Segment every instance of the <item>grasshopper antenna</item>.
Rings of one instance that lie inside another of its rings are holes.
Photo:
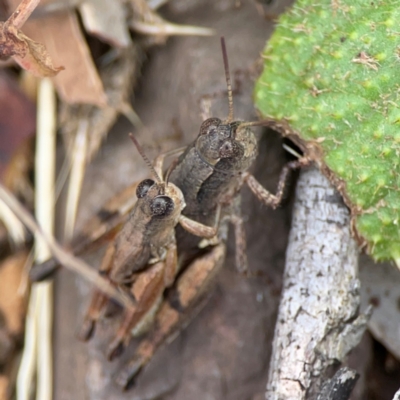
[[[259,126],[270,127],[272,127],[272,119],[266,119],[262,120],[249,122],[244,122],[239,125],[242,127]]]
[[[165,175],[165,183],[167,186],[169,178],[172,172],[178,164],[178,158],[175,158],[170,166],[167,171]]]
[[[230,76],[228,59],[225,41],[224,37],[221,37],[221,46],[223,58],[225,73],[227,87],[228,93],[229,113],[228,118],[228,123],[232,122],[234,117],[233,114],[234,110],[233,109],[233,98],[231,81]]]
[[[132,141],[136,147],[139,153],[151,171],[153,172],[156,179],[159,184],[163,183],[162,179],[160,177],[157,173],[151,162],[146,155],[143,150],[139,143],[135,137],[131,132],[129,135],[129,136]]]

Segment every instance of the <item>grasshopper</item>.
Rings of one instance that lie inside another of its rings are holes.
[[[214,117],[206,119],[201,125],[198,137],[188,146],[186,150],[179,158],[176,166],[170,176],[170,180],[182,190],[187,206],[182,213],[187,217],[207,225],[214,221],[218,208],[222,206],[221,220],[229,220],[234,226],[236,249],[236,264],[240,272],[247,273],[246,243],[243,222],[240,211],[240,189],[245,183],[259,200],[268,206],[275,208],[279,205],[283,197],[285,185],[289,172],[305,164],[304,160],[290,162],[283,168],[279,180],[276,194],[272,194],[263,187],[248,170],[253,163],[257,156],[257,140],[250,127],[266,125],[263,121],[251,122],[235,121],[233,114],[233,99],[227,53],[224,38],[221,38],[221,44],[228,92],[229,110],[228,118],[224,120]],[[181,228],[177,227],[178,254],[189,259],[198,251],[199,239],[191,235],[187,235]]]
[[[174,228],[179,223],[187,232],[206,238],[213,238],[217,232],[217,228],[203,225],[182,215],[182,211],[186,204],[180,188],[168,181],[168,171],[165,180],[161,179],[164,156],[158,157],[153,167],[134,137],[130,135],[139,152],[153,173],[154,179],[145,179],[136,186],[136,192],[137,200],[127,221],[112,242],[107,247],[99,272],[108,278],[110,282],[122,290],[131,294],[136,305],[125,310],[123,319],[120,327],[108,350],[108,359],[113,359],[121,353],[131,338],[131,332],[135,335],[142,333],[150,324],[161,302],[165,289],[173,284],[178,270],[175,234]],[[99,290],[95,289],[79,335],[82,340],[88,340],[93,334],[95,325],[108,301],[108,297]]]

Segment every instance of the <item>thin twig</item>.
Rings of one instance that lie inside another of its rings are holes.
[[[20,29],[24,24],[30,16],[39,3],[41,1],[39,0],[22,0],[21,2],[13,13],[10,17],[8,21],[17,28]]]
[[[55,241],[54,237],[43,232],[30,214],[6,188],[0,184],[0,199],[4,201],[9,207],[23,223],[33,234],[38,235],[48,244],[54,257],[65,267],[77,273],[90,282],[95,285],[106,294],[128,307],[134,306],[133,301],[127,296],[111,285],[109,281],[100,276],[96,271],[83,261],[75,257],[66,251]]]

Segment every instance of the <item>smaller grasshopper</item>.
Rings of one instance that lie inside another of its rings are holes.
[[[108,358],[112,359],[120,354],[130,340],[131,334],[139,334],[151,323],[161,302],[165,288],[171,286],[175,279],[178,269],[174,229],[178,223],[190,233],[205,238],[213,238],[216,234],[217,228],[206,226],[190,219],[180,214],[186,205],[182,193],[178,187],[168,181],[168,176],[173,165],[167,173],[165,181],[161,179],[164,156],[157,157],[154,168],[145,155],[134,137],[130,135],[139,152],[153,172],[155,180],[146,179],[138,184],[136,189],[137,201],[128,220],[116,237],[115,241],[109,245],[103,258],[99,273],[108,277],[111,282],[122,290],[131,293],[136,303],[133,307],[125,310],[123,320],[114,340],[110,345],[108,351]],[[92,297],[79,337],[83,340],[88,340],[93,334],[95,325],[108,301],[108,297],[99,290],[95,290]]]
[[[246,241],[240,207],[241,198],[240,191],[245,184],[259,200],[266,205],[275,208],[280,204],[284,194],[284,189],[289,172],[306,164],[305,160],[301,160],[289,162],[283,169],[279,178],[276,194],[271,193],[264,188],[248,170],[255,160],[258,154],[257,138],[250,128],[254,126],[263,126],[271,124],[264,121],[247,122],[234,120],[232,91],[227,54],[224,38],[221,38],[221,44],[228,92],[229,110],[228,118],[222,120],[215,117],[208,118],[202,123],[197,137],[179,158],[176,167],[171,174],[170,180],[182,190],[187,206],[182,213],[187,217],[208,225],[214,220],[218,209],[222,207],[221,221],[229,221],[233,224],[236,243],[236,264],[239,271],[247,274]],[[198,251],[199,245],[199,239],[177,227],[177,236],[178,252],[181,258],[193,259]]]

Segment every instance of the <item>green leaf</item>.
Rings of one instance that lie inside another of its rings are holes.
[[[357,234],[366,240],[368,252],[377,260],[394,259],[400,263],[400,169],[399,165],[400,147],[400,30],[398,26],[400,19],[399,2],[394,0],[379,1],[343,0],[299,0],[287,13],[281,16],[274,34],[264,50],[264,70],[256,85],[255,92],[256,105],[264,116],[278,120],[285,119],[303,141],[318,143],[323,152],[320,160],[332,175],[334,182],[343,184],[341,191],[352,211]]]

